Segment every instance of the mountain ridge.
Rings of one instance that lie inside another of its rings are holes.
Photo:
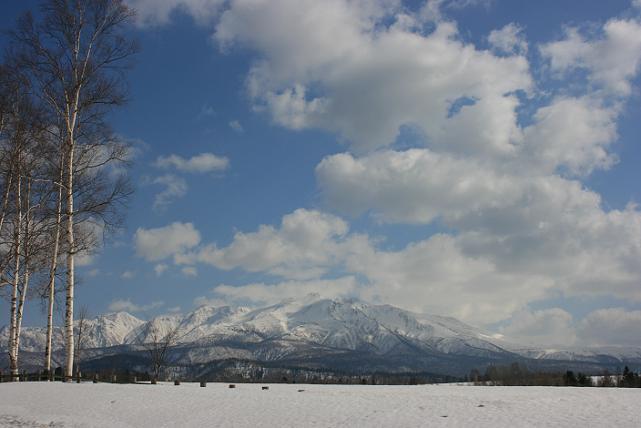
[[[85,359],[95,359],[118,352],[140,352],[141,345],[151,341],[150,332],[155,331],[163,335],[175,329],[177,338],[171,349],[173,364],[203,364],[226,358],[236,358],[261,361],[293,361],[297,364],[330,365],[355,364],[359,359],[377,369],[393,370],[398,369],[419,370],[438,367],[437,372],[463,373],[470,367],[520,360],[547,366],[558,361],[593,364],[641,363],[641,348],[628,347],[551,349],[516,344],[451,317],[416,313],[388,305],[375,305],[352,299],[324,299],[311,295],[301,299],[288,299],[273,305],[251,309],[244,307],[220,306],[202,306],[184,315],[163,315],[144,321],[126,312],[108,313],[86,321],[84,345],[87,350]],[[21,351],[35,356],[44,350],[45,327],[24,327],[21,339]],[[55,328],[54,347],[60,353],[63,343],[62,330]],[[6,326],[0,332],[0,349],[5,350],[8,333]]]

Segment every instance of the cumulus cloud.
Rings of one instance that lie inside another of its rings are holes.
[[[535,311],[526,310],[518,311],[501,330],[507,339],[520,343],[532,345],[553,345],[587,347],[612,346],[641,346],[641,341],[637,332],[641,317],[641,311],[621,308],[610,308],[600,309],[590,312],[581,319],[576,319],[568,312],[559,308],[553,308]]]
[[[244,131],[244,129],[240,122],[238,120],[234,120],[229,122],[229,125],[231,129],[239,133],[243,133]]]
[[[605,209],[599,194],[586,188],[582,180],[596,170],[607,170],[618,161],[611,148],[617,137],[617,124],[641,62],[641,26],[636,20],[611,19],[596,32],[568,28],[563,39],[538,46],[548,66],[531,73],[524,30],[515,22],[488,34],[491,52],[464,41],[457,27],[440,13],[452,7],[472,5],[470,1],[428,1],[418,14],[411,13],[397,0],[232,0],[226,3],[212,38],[223,51],[243,44],[259,54],[247,75],[247,88],[254,110],[266,112],[278,124],[291,129],[317,128],[334,133],[349,146],[349,152],[329,155],[315,169],[323,200],[331,212],[351,216],[372,215],[377,222],[423,225],[441,223],[446,231],[390,250],[376,237],[351,232],[345,219],[323,211],[300,209],[284,216],[279,225],[262,225],[252,231],[238,232],[229,244],[202,244],[199,238],[146,258],[157,261],[171,257],[186,268],[205,263],[225,270],[236,269],[276,276],[274,284],[222,285],[212,295],[197,302],[262,299],[299,295],[316,286],[337,291],[342,286],[365,298],[415,310],[447,314],[480,324],[512,319],[504,332],[540,343],[584,338],[587,326],[607,323],[625,326],[630,314],[595,313],[576,324],[561,307],[537,311],[524,310],[530,302],[551,296],[605,296],[640,301],[641,214],[634,204],[621,209]],[[406,151],[392,146],[403,126],[416,131],[418,147]],[[165,167],[188,171],[191,160],[173,156],[161,159]],[[540,87],[532,76],[550,76],[560,79],[552,88]]]
[[[145,305],[141,305],[134,303],[129,299],[120,299],[112,301],[108,307],[108,311],[119,312],[123,311],[131,313],[143,312],[159,308],[164,306],[164,302],[160,301],[154,301],[150,303]]]
[[[175,222],[167,226],[149,229],[138,228],[135,233],[134,238],[135,246],[137,255],[149,261],[158,261],[169,258],[178,253],[192,248],[196,246],[200,243],[201,237],[199,232],[192,223],[185,223]]]
[[[87,276],[94,278],[100,275],[101,273],[101,271],[99,269],[95,268],[93,269],[92,269],[87,272]]]
[[[292,213],[284,216],[279,228],[264,224],[255,232],[246,233],[238,232],[228,246],[219,248],[216,244],[207,245],[191,252],[187,252],[177,255],[176,260],[183,264],[206,263],[225,270],[240,268],[252,272],[265,272],[290,278],[307,278],[320,276],[330,267],[336,264],[341,254],[339,250],[345,242],[343,238],[348,231],[346,222],[335,216],[317,211],[302,209],[298,209]]]
[[[450,105],[462,96],[478,100],[476,105],[467,109],[465,120],[468,126],[478,126],[469,130],[470,135],[492,135],[500,137],[488,145],[481,145],[486,141],[471,140],[459,143],[476,145],[478,151],[509,151],[506,143],[513,131],[513,103],[509,94],[521,90],[529,90],[532,84],[527,61],[520,56],[498,57],[461,42],[455,24],[448,22],[438,21],[435,30],[426,35],[408,22],[409,18],[398,1],[354,1],[333,0],[326,2],[291,0],[257,1],[235,0],[221,16],[214,38],[224,48],[240,43],[258,50],[263,59],[255,64],[248,75],[248,89],[256,108],[268,110],[275,122],[292,129],[319,128],[338,133],[360,152],[393,143],[402,125],[418,126],[430,139],[439,140],[447,123]],[[491,117],[496,114],[502,115],[479,130],[476,116]]]
[[[534,123],[524,130],[525,147],[524,148],[526,159],[530,161],[533,167],[543,172],[554,173],[560,166],[576,177],[587,175],[596,169],[609,169],[616,161],[616,157],[608,151],[609,146],[618,138],[616,123],[620,110],[618,105],[605,105],[603,101],[593,96],[585,96],[580,98],[558,97],[549,104],[537,110],[534,116]]]
[[[501,53],[510,54],[516,53],[519,54],[525,54],[528,50],[528,44],[522,34],[523,28],[517,24],[511,23],[500,29],[491,31],[488,37],[488,41],[493,49]]]
[[[221,284],[212,289],[212,298],[202,297],[198,299],[198,303],[209,303],[214,302],[218,305],[222,302],[229,304],[269,305],[277,303],[287,298],[301,299],[309,295],[325,298],[349,297],[354,294],[358,286],[357,280],[353,276],[348,276],[330,280],[288,281],[272,284],[259,283],[234,286]]]
[[[168,269],[168,265],[167,264],[159,263],[161,264],[156,264],[154,267],[154,271],[156,275],[156,276],[160,276]]]
[[[196,268],[192,266],[186,266],[181,269],[182,274],[187,277],[196,277],[198,276],[198,272]]]
[[[316,175],[322,194],[329,206],[341,212],[355,216],[367,212],[373,213],[379,220],[398,223],[429,223],[440,217],[453,219],[478,210],[504,204],[511,199],[518,198],[518,186],[510,175],[495,171],[481,163],[436,153],[426,149],[415,149],[404,151],[383,151],[358,158],[346,153],[326,157],[316,168]]]
[[[222,0],[126,0],[129,6],[136,10],[137,18],[137,24],[144,27],[168,24],[173,13],[177,11],[188,14],[199,24],[204,24],[211,21],[218,13],[220,6],[225,2]]]
[[[577,341],[577,337],[572,315],[563,309],[557,308],[535,311],[523,310],[516,313],[512,318],[507,326],[501,329],[501,333],[505,335],[508,339],[527,345],[558,345],[569,346],[574,345]]]
[[[641,24],[633,20],[612,19],[604,25],[602,34],[591,37],[584,36],[577,28],[571,27],[566,30],[565,38],[561,40],[540,46],[541,54],[549,60],[552,71],[564,76],[573,71],[579,69],[587,70],[589,74],[589,81],[606,89],[617,95],[629,95],[631,91],[631,85],[630,80],[638,73],[641,60]]]
[[[360,294],[366,300],[390,304],[416,311],[454,316],[470,323],[481,324],[498,321],[507,317],[527,302],[542,298],[546,292],[545,278],[501,271],[492,261],[482,257],[473,257],[466,254],[456,238],[443,234],[437,234],[425,240],[414,242],[397,251],[389,251],[372,248],[360,248],[347,259],[346,270],[366,277],[368,286],[361,289]]]
[[[221,299],[217,298],[212,298],[204,296],[198,296],[193,301],[194,306],[199,307],[204,306],[217,307],[228,306],[228,303]]]
[[[154,210],[164,210],[177,199],[182,197],[187,193],[188,187],[186,181],[182,178],[171,174],[167,174],[162,176],[154,178],[150,183],[164,186],[164,189],[154,197],[153,206]]]
[[[136,275],[135,271],[127,270],[121,274],[121,278],[126,280],[133,279]]]
[[[367,300],[388,303],[417,311],[452,315],[469,322],[484,324],[506,319],[532,301],[545,299],[558,292],[568,296],[613,296],[641,301],[641,292],[637,286],[641,273],[637,260],[641,257],[641,216],[633,210],[602,212],[598,195],[585,190],[579,184],[557,177],[537,180],[527,184],[517,183],[514,197],[496,198],[497,203],[481,204],[477,210],[454,210],[449,221],[464,231],[455,235],[437,234],[395,250],[382,249],[378,240],[362,234],[350,233],[344,220],[333,215],[316,211],[299,210],[284,216],[280,226],[261,225],[256,232],[238,232],[228,246],[204,245],[189,251],[175,251],[175,262],[188,266],[204,263],[223,269],[240,269],[250,272],[260,272],[291,280],[316,280],[331,272],[343,272],[360,279],[361,285],[357,294]],[[522,202],[532,201],[531,206]]]
[[[583,188],[580,183],[553,176],[514,182],[503,189],[498,185],[480,189],[479,203],[475,209],[456,204],[457,195],[411,198],[403,196],[399,201],[415,199],[434,203],[448,226],[461,230],[455,234],[436,234],[413,242],[399,249],[385,249],[379,240],[363,234],[350,232],[344,220],[332,214],[300,209],[284,216],[279,226],[261,225],[255,232],[238,232],[227,246],[212,244],[199,245],[200,235],[186,243],[161,248],[171,242],[167,233],[152,233],[157,239],[136,241],[150,241],[145,250],[139,250],[147,259],[156,260],[173,257],[175,263],[187,267],[208,264],[224,270],[237,269],[249,272],[258,272],[292,281],[287,287],[269,288],[275,292],[288,290],[298,284],[316,280],[331,281],[326,275],[337,272],[358,278],[361,284],[356,295],[370,301],[388,303],[416,311],[452,315],[471,323],[486,324],[507,319],[530,302],[544,299],[559,293],[568,296],[610,296],[641,301],[641,291],[638,287],[641,270],[638,261],[641,257],[641,217],[634,207],[603,212],[599,196]],[[452,181],[449,192],[455,193],[458,184]],[[400,212],[411,212],[415,207],[409,206]],[[189,234],[182,231],[175,236],[184,237]],[[400,172],[397,179],[408,181]],[[444,203],[449,211],[437,207]],[[275,294],[274,300],[284,296]]]
[[[223,171],[228,168],[229,164],[228,158],[218,156],[212,153],[202,153],[187,159],[174,154],[167,156],[161,156],[156,160],[154,165],[159,168],[168,169],[175,169],[181,172],[194,173],[201,173]]]
[[[633,310],[629,311],[622,308],[608,308],[594,311],[587,315],[579,324],[578,329],[580,337],[586,341],[594,345],[628,345],[641,346],[641,339],[639,333],[639,325],[641,325],[641,310]]]

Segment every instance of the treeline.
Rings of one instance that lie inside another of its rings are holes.
[[[153,370],[146,370],[139,366],[129,369],[82,369],[74,374],[74,381],[96,381],[116,383],[126,383],[168,381],[197,382],[197,381],[214,382],[254,383],[324,384],[353,385],[418,385],[462,381],[458,377],[436,375],[425,373],[391,373],[381,372],[370,374],[354,374],[324,370],[318,370],[306,368],[284,368],[274,367],[268,368],[257,366],[234,367],[230,366],[200,374],[178,367],[167,367],[162,377],[158,378]],[[62,367],[58,367],[49,373],[43,371],[35,372],[28,372],[24,371],[19,374],[20,381],[52,381],[65,380]],[[0,382],[10,381],[12,377],[0,373]]]
[[[129,358],[127,364],[111,365],[121,367],[126,367],[135,372],[138,380],[148,380],[155,379],[165,381],[179,380],[184,381],[231,382],[240,383],[294,383],[317,384],[337,384],[396,385],[412,385],[461,381],[461,378],[424,372],[420,373],[392,373],[388,372],[358,373],[347,371],[296,366],[284,366],[274,362],[263,362],[251,360],[228,359],[213,361],[205,364],[187,365],[170,365],[163,367],[160,375],[154,371],[152,366],[147,359]],[[122,374],[123,370],[109,368],[109,361],[87,361],[81,364],[82,371],[85,376],[96,374],[102,378],[108,378],[114,374]]]
[[[74,372],[74,355],[77,349],[74,339],[75,268],[79,257],[89,257],[100,245],[103,234],[119,224],[126,199],[131,192],[125,173],[129,155],[127,145],[116,137],[109,127],[107,116],[112,108],[125,103],[124,73],[137,46],[125,36],[126,25],[134,15],[121,0],[44,0],[35,18],[31,13],[24,14],[7,36],[6,49],[0,59],[0,282],[2,293],[10,301],[8,353],[11,377],[15,380],[20,372],[19,353],[22,324],[26,303],[30,298],[43,299],[48,313],[46,349],[42,362],[44,370],[50,373],[54,307],[60,291],[64,296],[65,360],[62,374],[69,379]]]
[[[619,375],[613,375],[606,370],[596,376],[569,370],[565,372],[545,372],[531,371],[524,365],[520,363],[512,363],[511,365],[499,366],[488,366],[482,375],[477,369],[472,370],[469,376],[469,381],[477,385],[516,386],[561,386],[584,387],[612,387],[641,388],[641,376],[625,366],[623,373]]]

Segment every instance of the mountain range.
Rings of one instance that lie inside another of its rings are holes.
[[[225,360],[242,361],[273,367],[294,367],[355,373],[399,373],[422,372],[462,377],[473,369],[484,370],[488,365],[521,362],[534,369],[545,370],[560,370],[573,369],[596,373],[605,369],[615,371],[625,365],[641,367],[641,348],[582,348],[550,349],[519,345],[450,317],[414,313],[388,305],[375,305],[351,299],[323,299],[315,294],[299,300],[289,299],[278,304],[256,309],[226,306],[218,307],[203,306],[185,315],[164,315],[145,321],[125,312],[112,313],[86,320],[82,342],[81,364],[92,367],[125,369],[127,365],[135,364],[138,369],[145,369],[145,345],[170,332],[176,335],[171,344],[169,365],[182,368],[197,367],[202,371],[209,365]],[[41,327],[25,327],[21,337],[22,367],[36,369],[41,365],[45,341],[45,329]],[[63,354],[63,337],[61,328],[56,328],[54,335],[54,361],[60,364]],[[8,327],[0,329],[0,351],[6,351]],[[0,364],[7,366],[6,355]]]

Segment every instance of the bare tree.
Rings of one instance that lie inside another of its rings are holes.
[[[89,314],[87,306],[82,306],[78,313],[76,324],[76,338],[75,343],[76,347],[75,351],[76,361],[76,375],[79,379],[81,375],[80,372],[80,361],[82,357],[81,353],[85,347],[85,343],[87,339],[88,315]]]
[[[164,330],[153,321],[151,321],[141,330],[138,341],[146,351],[149,357],[152,370],[152,384],[159,380],[167,364],[170,348],[176,344],[179,338],[179,329],[180,325],[171,326]]]
[[[2,129],[0,129],[0,170],[4,179],[3,198],[0,219],[0,270],[3,279],[0,284],[11,285],[9,356],[12,377],[17,377],[20,336],[25,304],[29,290],[30,280],[35,270],[39,269],[39,263],[43,248],[42,233],[47,227],[47,220],[43,210],[48,196],[48,187],[41,184],[42,164],[41,140],[43,127],[41,113],[34,105],[28,82],[16,68],[9,70],[14,78],[1,77],[1,83],[5,104],[2,108]]]
[[[82,250],[76,240],[77,225],[91,216],[86,213],[108,213],[107,207],[128,191],[119,182],[110,189],[103,189],[102,196],[108,195],[109,201],[100,200],[80,184],[83,179],[97,186],[104,183],[104,175],[96,182],[99,175],[91,172],[103,170],[109,162],[120,158],[120,150],[111,150],[113,140],[105,118],[110,108],[120,105],[125,101],[123,75],[124,67],[129,65],[127,59],[136,52],[136,45],[123,35],[123,29],[133,17],[133,12],[120,0],[45,0],[41,5],[42,19],[36,23],[31,14],[26,14],[20,21],[12,37],[19,51],[21,66],[28,70],[36,86],[36,92],[47,107],[53,123],[52,132],[57,133],[60,174],[54,178],[60,188],[60,218],[56,223],[58,228],[64,219],[64,253],[66,257],[65,365],[64,376],[71,379],[74,363],[74,321],[75,255]],[[54,289],[57,252],[52,251],[50,276],[52,294]],[[79,204],[77,199],[84,199],[86,204]],[[86,205],[86,210],[79,209],[79,205]]]

